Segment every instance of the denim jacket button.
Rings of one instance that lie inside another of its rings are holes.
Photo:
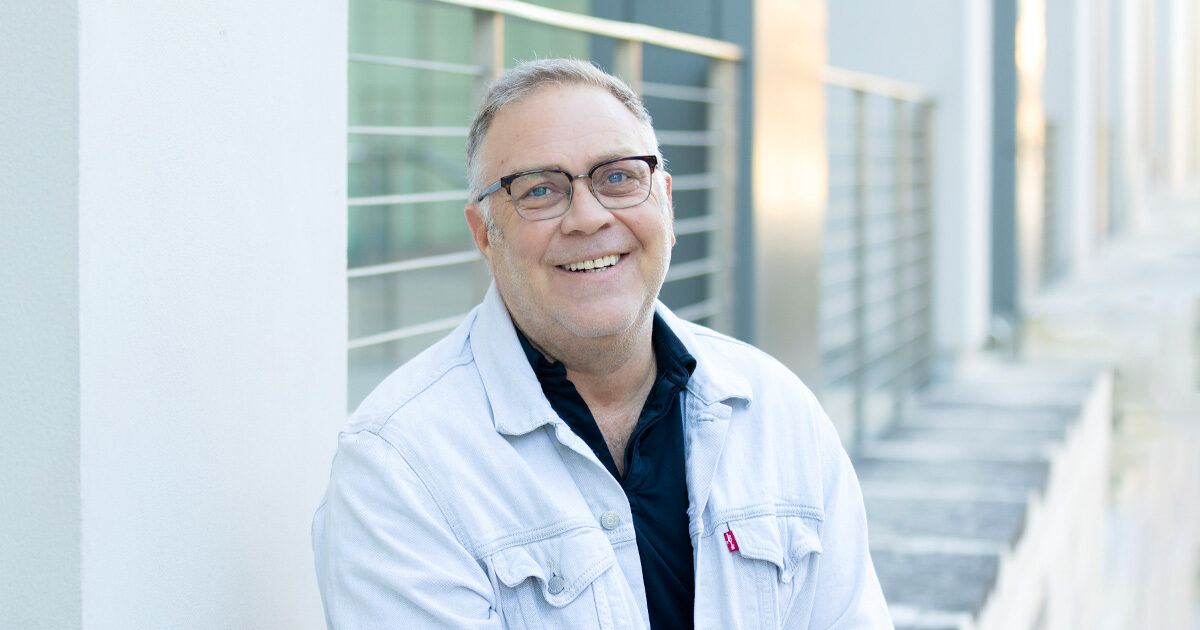
[[[619,525],[620,519],[616,512],[612,511],[606,511],[601,515],[600,522],[603,528],[607,530],[613,530]]]
[[[549,592],[554,595],[561,593],[565,588],[564,580],[561,576],[555,575],[549,579],[547,584]]]

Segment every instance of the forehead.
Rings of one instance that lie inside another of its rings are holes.
[[[489,179],[512,172],[540,168],[560,168],[580,173],[598,161],[628,155],[654,153],[656,149],[649,128],[605,89],[589,86],[568,85],[544,87],[500,110],[490,125],[480,151],[483,167]]]

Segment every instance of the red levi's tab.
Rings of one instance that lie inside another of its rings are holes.
[[[739,548],[736,539],[733,532],[730,529],[725,532],[724,536],[728,550],[731,552],[736,552]]]

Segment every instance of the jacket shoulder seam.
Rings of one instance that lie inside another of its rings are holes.
[[[410,456],[407,449],[389,439],[377,431],[365,428],[353,433],[367,433],[375,436],[394,451],[403,463],[410,469],[422,488],[433,502],[455,538],[472,556],[478,558],[476,546],[469,538],[465,536],[459,523],[454,517],[448,501],[426,480],[427,472],[422,470],[424,466],[419,466],[414,463],[414,459],[420,460]]]
[[[453,362],[429,376],[415,389],[401,398],[381,422],[376,425],[374,431],[381,431],[394,421],[397,416],[403,411],[406,406],[418,398],[454,370],[472,363],[475,359],[468,352],[456,357]]]

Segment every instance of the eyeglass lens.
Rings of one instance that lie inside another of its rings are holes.
[[[590,187],[602,206],[611,209],[620,209],[640,204],[648,198],[652,181],[651,168],[645,161],[637,159],[626,159],[603,165],[595,170],[591,176]],[[519,213],[527,219],[551,218],[564,214],[570,205],[572,194],[572,179],[565,173],[558,171],[545,171],[524,175],[512,181],[510,188],[510,194]]]

